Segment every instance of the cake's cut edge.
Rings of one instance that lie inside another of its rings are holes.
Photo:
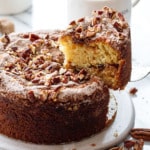
[[[106,123],[106,127],[110,126],[112,124],[116,117],[118,108],[118,104],[116,99],[112,92],[110,92],[110,100],[108,106],[108,110]]]

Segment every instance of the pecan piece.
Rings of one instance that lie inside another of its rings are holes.
[[[123,14],[119,13],[118,12],[118,17],[123,21],[125,21]]]
[[[18,50],[18,47],[14,46],[10,48],[12,49],[11,50],[15,52],[16,51]]]
[[[114,147],[108,150],[143,150],[144,141],[141,139],[139,140],[128,140],[124,141],[124,145],[120,146]]]
[[[30,42],[31,40],[32,42],[37,40],[41,38],[37,35],[32,33],[29,35]]]
[[[80,82],[81,80],[82,82],[83,78],[84,80],[87,74],[87,71],[83,69],[77,74],[77,78]]]
[[[124,146],[129,149],[133,147],[135,145],[135,141],[133,140],[127,140],[124,142]]]
[[[57,84],[61,82],[61,80],[59,76],[55,76],[57,77],[53,77],[51,81],[52,84]]]
[[[98,16],[99,15],[101,15],[105,12],[103,11],[99,10],[101,11],[97,11]]]
[[[134,87],[132,88],[131,88],[129,92],[131,95],[135,95],[137,93],[138,89]]]
[[[74,19],[72,22],[71,21],[69,25],[71,26],[75,26],[76,25],[76,21]]]
[[[114,147],[110,149],[108,150],[124,150],[124,148],[122,147]]]
[[[51,62],[51,63],[49,66],[48,65],[46,69],[50,71],[51,73],[55,71],[55,70],[59,70],[60,68],[60,64],[56,62]]]
[[[25,34],[24,33],[23,38],[29,38],[29,34]]]
[[[25,79],[29,81],[33,79],[33,77],[32,79],[33,74],[31,70],[27,70],[29,71],[24,72],[24,75]]]
[[[85,18],[81,18],[76,21],[78,22],[84,22],[85,20]]]
[[[40,79],[41,78],[36,77],[38,78],[34,78],[32,81],[32,83],[39,83]]]
[[[31,90],[29,91],[28,92],[28,98],[30,101],[31,102],[35,102],[36,99],[33,91]]]
[[[128,149],[134,148],[132,149],[136,150],[143,150],[144,141],[141,139],[139,140],[128,140],[124,142],[124,147]]]
[[[113,26],[114,26],[114,29],[115,27],[118,32],[122,32],[123,30],[123,29],[120,23],[116,22],[115,22]]]
[[[83,29],[81,26],[79,26],[76,28],[76,32],[81,33]]]
[[[24,50],[19,54],[21,57],[25,59],[29,57],[31,53],[31,49],[26,49]]]
[[[87,30],[86,35],[87,38],[95,36],[96,32],[95,31],[91,31]]]
[[[130,134],[133,138],[138,139],[143,139],[145,141],[150,141],[150,129],[142,128],[135,128],[131,130]]]

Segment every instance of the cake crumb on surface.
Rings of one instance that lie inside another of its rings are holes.
[[[119,136],[118,131],[115,131],[113,135],[114,137],[118,137]]]
[[[136,94],[138,90],[136,87],[134,87],[130,89],[129,92],[131,95],[136,95]]]
[[[91,146],[94,147],[97,145],[94,143],[92,143]]]

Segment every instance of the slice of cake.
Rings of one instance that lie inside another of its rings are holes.
[[[76,21],[72,21],[68,29],[60,39],[60,50],[65,54],[65,60],[64,64],[66,68],[73,68],[77,70],[84,68],[88,69],[92,76],[93,75],[99,76],[110,88],[117,89],[123,89],[129,80],[131,72],[131,48],[130,29],[122,14],[115,11],[115,10],[105,7],[99,11],[94,11],[91,18],[82,18]]]

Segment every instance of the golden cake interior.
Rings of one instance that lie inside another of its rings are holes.
[[[115,74],[117,74],[118,70],[118,66],[122,63],[121,59],[119,62],[119,54],[111,47],[109,45],[102,42],[92,43],[88,45],[84,44],[78,44],[74,43],[71,39],[68,39],[71,37],[65,37],[62,42],[62,45],[64,45],[61,50],[62,50],[65,55],[65,61],[64,63],[65,67],[69,68],[72,67],[74,68],[75,67],[76,69],[87,68],[92,75],[96,75],[102,78],[107,84],[107,85],[111,86],[111,85],[115,86],[116,82],[116,78],[114,78]]]

